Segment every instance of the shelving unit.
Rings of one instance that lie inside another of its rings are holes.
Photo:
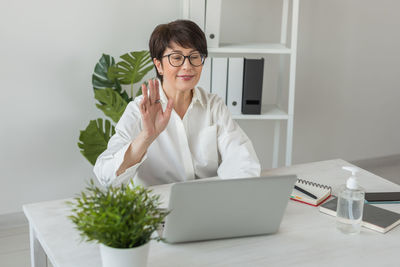
[[[235,44],[227,44],[221,43],[219,48],[209,48],[208,50],[211,55],[228,54],[234,55],[241,54],[239,55],[246,54],[291,54],[291,49],[281,44],[265,43],[257,43]]]
[[[281,109],[276,105],[262,105],[261,112],[261,114],[254,115],[242,114],[237,115],[233,115],[231,116],[235,119],[239,119],[266,120],[266,119],[273,120],[286,120],[290,117],[289,116],[286,112]]]
[[[297,43],[299,0],[282,0],[282,11],[281,22],[280,43],[258,43],[226,44],[220,43],[215,47],[208,47],[209,57],[222,56],[232,57],[254,55],[269,55],[273,54],[280,55],[280,62],[278,80],[277,97],[274,105],[263,105],[262,110],[260,115],[233,115],[233,118],[239,120],[274,120],[273,154],[272,167],[278,167],[279,151],[281,128],[281,121],[286,121],[287,128],[286,137],[285,166],[291,165],[292,159],[293,128],[294,114],[295,85],[296,69]],[[182,8],[183,13],[183,18],[193,20],[206,31],[207,40],[215,43],[216,40],[210,41],[216,36],[219,41],[219,32],[210,32],[205,25],[212,25],[207,19],[214,23],[220,23],[220,18],[221,0],[184,0]],[[288,88],[283,88],[283,76],[285,75],[284,60],[284,56],[289,57],[289,77]],[[203,13],[197,11],[202,7],[207,6],[208,1],[216,7],[217,12],[212,11],[213,15],[207,16],[207,8],[203,9]],[[287,90],[288,94],[288,107],[286,111],[282,107],[282,94],[283,90]],[[291,16],[290,19],[291,24],[289,33],[289,12]],[[287,38],[290,33],[290,42],[289,44]],[[224,4],[229,4],[229,1],[225,1]],[[215,36],[210,39],[211,34]],[[291,6],[291,13],[288,11]],[[218,24],[216,29],[220,29]]]

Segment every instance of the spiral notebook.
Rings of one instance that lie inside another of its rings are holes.
[[[332,189],[330,186],[303,179],[298,179],[295,184],[295,186],[299,187],[300,189],[304,190],[313,195],[317,198],[315,199],[308,195],[296,189],[293,189],[292,194],[291,192],[290,198],[295,201],[301,202],[309,205],[316,206],[320,205],[322,203],[330,197]]]

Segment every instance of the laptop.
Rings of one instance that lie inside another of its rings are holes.
[[[168,243],[186,242],[268,234],[272,234],[278,231],[285,210],[296,179],[295,175],[263,177],[232,179],[208,179],[177,183],[172,185],[170,193],[168,210],[172,212],[167,216],[161,235]]]

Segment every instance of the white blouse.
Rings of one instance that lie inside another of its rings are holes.
[[[139,108],[139,104],[143,96],[137,97],[129,103],[115,128],[116,132],[110,139],[107,148],[98,158],[94,167],[94,171],[100,183],[104,186],[112,184],[116,185],[128,181],[132,177],[134,183],[147,186],[184,181],[216,176],[223,178],[236,178],[260,176],[260,164],[250,140],[238,125],[232,118],[228,109],[221,98],[214,94],[209,93],[198,87],[194,89],[192,101],[182,120],[173,109],[166,129],[160,134],[150,146],[140,162],[129,168],[122,175],[116,176],[116,172],[119,168],[124,158],[125,153],[130,144],[142,130],[141,116]],[[168,100],[160,84],[160,99],[164,111]]]

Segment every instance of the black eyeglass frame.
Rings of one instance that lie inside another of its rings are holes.
[[[191,55],[186,56],[180,53],[175,52],[163,56],[160,58],[168,57],[168,61],[170,65],[174,67],[178,67],[182,66],[185,62],[186,58],[188,59],[190,64],[195,67],[200,67],[198,66],[204,65],[205,59],[206,58],[203,54],[199,53],[199,54],[201,58],[201,64],[197,65],[194,65],[191,61],[190,57],[198,52],[189,54]],[[177,54],[183,56],[184,59],[180,65],[173,65],[171,62],[170,57],[171,55],[175,55]]]

